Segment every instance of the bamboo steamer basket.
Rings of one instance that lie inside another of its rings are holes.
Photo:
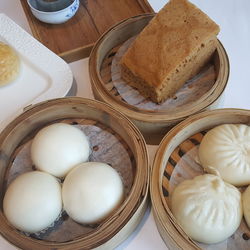
[[[166,108],[155,110],[146,109],[133,105],[126,101],[114,85],[111,75],[111,67],[112,61],[120,47],[130,38],[139,34],[142,30],[154,16],[156,14],[144,14],[130,18],[119,23],[102,35],[102,36],[96,43],[92,50],[89,61],[89,71],[92,88],[95,98],[110,104],[116,109],[127,115],[140,130],[149,144],[158,144],[168,130],[181,121],[191,115],[206,109],[211,109],[217,107],[220,98],[226,86],[229,75],[229,61],[223,45],[219,42],[211,63],[214,68],[210,73],[200,76],[199,81],[206,83],[207,79],[214,78],[211,87],[203,92],[197,86],[195,90],[188,87],[182,95],[186,98],[185,102],[179,97],[170,105]]]
[[[147,205],[149,178],[148,158],[145,141],[140,132],[128,118],[108,105],[97,101],[75,97],[62,98],[46,101],[30,107],[7,126],[0,135],[0,181],[1,189],[0,232],[3,237],[12,244],[19,248],[32,250],[53,249],[112,249],[128,237],[131,232],[135,229],[145,212]],[[8,222],[3,213],[3,208],[2,204],[5,191],[13,168],[17,167],[21,168],[20,159],[15,166],[16,159],[21,153],[37,132],[43,127],[54,122],[64,122],[79,126],[85,126],[86,131],[90,134],[89,138],[92,149],[91,155],[96,153],[97,161],[101,159],[105,162],[105,154],[108,162],[118,171],[122,178],[125,189],[125,198],[121,205],[106,219],[98,225],[86,226],[78,224],[73,224],[68,216],[64,222],[65,213],[62,217],[62,222],[50,229],[47,237],[42,235],[39,239],[33,235],[28,235],[17,230]],[[66,230],[68,234],[72,234],[69,238],[63,231],[60,231],[61,225],[71,225],[72,229],[70,228]],[[124,162],[128,162],[129,169],[124,168]],[[74,234],[75,226],[78,234]]]
[[[155,156],[150,183],[150,193],[152,204],[153,212],[157,227],[159,232],[169,249],[196,249],[250,249],[250,231],[243,219],[239,228],[234,235],[227,241],[220,243],[225,245],[207,245],[196,242],[189,238],[176,221],[170,209],[170,204],[171,194],[175,186],[183,180],[192,178],[203,173],[195,171],[195,167],[190,166],[197,164],[197,149],[206,131],[216,126],[229,123],[234,124],[243,124],[250,125],[250,110],[236,109],[217,109],[219,110],[206,111],[192,116],[181,122],[168,132],[161,142]]]

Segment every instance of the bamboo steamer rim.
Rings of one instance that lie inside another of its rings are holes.
[[[93,92],[103,101],[115,107],[129,117],[134,120],[140,121],[144,121],[150,123],[164,123],[168,122],[174,123],[179,121],[186,117],[196,113],[207,108],[219,98],[223,92],[226,86],[229,76],[230,69],[228,56],[225,49],[220,41],[218,39],[218,45],[217,50],[220,60],[220,69],[216,80],[213,86],[203,97],[199,99],[199,103],[194,104],[185,105],[185,107],[173,113],[164,111],[151,111],[135,108],[134,106],[122,101],[118,99],[114,96],[110,94],[108,90],[104,87],[102,82],[102,78],[100,74],[100,68],[102,63],[98,66],[99,57],[103,44],[108,43],[110,39],[111,34],[115,33],[117,29],[121,29],[131,24],[144,19],[149,19],[149,22],[155,15],[155,13],[150,13],[148,14],[143,14],[126,19],[118,23],[105,32],[98,40],[95,44],[91,52],[89,60],[89,71],[90,79],[92,84]],[[120,37],[116,39],[121,43],[123,41]]]
[[[9,224],[2,211],[0,213],[1,221],[5,223],[5,228],[1,227],[1,235],[12,244],[16,245],[16,240],[18,237],[18,244],[21,241],[25,242],[29,241],[30,246],[35,246],[39,249],[46,249],[50,248],[61,249],[87,249],[95,247],[101,248],[103,246],[97,244],[117,245],[116,242],[112,242],[112,237],[115,236],[118,240],[123,240],[129,235],[119,235],[119,232],[123,230],[126,233],[131,233],[131,229],[128,229],[128,223],[131,228],[136,227],[129,223],[131,218],[137,223],[141,217],[136,210],[144,211],[148,193],[149,179],[149,160],[145,140],[138,129],[126,116],[109,105],[99,101],[78,97],[67,97],[63,98],[59,98],[42,102],[29,107],[20,115],[9,124],[0,134],[0,153],[3,145],[5,145],[7,141],[25,122],[27,118],[32,118],[32,113],[33,116],[41,114],[49,109],[53,109],[56,107],[63,107],[68,104],[74,105],[76,107],[79,105],[86,105],[89,107],[103,111],[105,115],[101,118],[109,120],[110,118],[105,114],[111,115],[127,132],[127,133],[131,135],[129,139],[133,144],[134,156],[137,166],[133,184],[129,194],[124,201],[119,209],[113,214],[109,220],[102,223],[100,227],[95,231],[68,242],[56,242],[34,239],[19,233]],[[3,193],[0,200],[3,201]],[[132,218],[136,212],[136,218]],[[110,225],[116,224],[116,227]],[[1,180],[4,176],[0,176]],[[97,245],[93,244],[94,241]]]
[[[233,108],[226,108],[209,111],[205,111],[191,116],[174,127],[165,135],[158,147],[152,166],[152,170],[150,180],[150,194],[154,216],[159,232],[165,241],[170,240],[169,244],[173,244],[173,249],[183,249],[202,250],[183,230],[178,224],[169,207],[164,197],[162,190],[162,178],[165,167],[169,157],[176,147],[178,145],[190,136],[190,135],[187,131],[199,123],[206,127],[203,129],[208,129],[215,126],[213,123],[215,116],[224,116],[225,118],[230,115],[234,115],[240,118],[241,117],[245,116],[247,121],[250,123],[250,110]],[[167,149],[170,150],[165,158],[163,157]],[[199,129],[196,131],[192,131],[191,134],[199,133]],[[179,139],[177,138],[181,135],[186,138]],[[222,123],[228,123],[226,120]]]

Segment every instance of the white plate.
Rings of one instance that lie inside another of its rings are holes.
[[[72,73],[67,63],[66,63],[59,57],[35,39],[4,14],[0,14],[0,41],[7,43],[15,49],[19,56],[21,61],[21,71],[17,79],[8,85],[0,87],[0,131],[14,118],[23,111],[23,108],[31,104],[34,104],[49,99],[65,96],[71,88],[73,77]]]

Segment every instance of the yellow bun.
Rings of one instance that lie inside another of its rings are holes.
[[[19,73],[20,67],[20,61],[18,56],[14,50],[8,45],[4,43],[0,42],[0,86],[6,85],[7,84],[15,80]]]

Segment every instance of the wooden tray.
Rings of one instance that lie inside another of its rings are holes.
[[[62,57],[65,61],[70,62],[78,60],[82,58],[88,57],[93,46],[102,33],[118,22],[129,17],[144,13],[154,12],[147,0],[80,0],[80,6],[75,16],[67,22],[63,24],[46,24],[36,19],[32,14],[26,0],[20,0],[34,37],[55,53]]]

